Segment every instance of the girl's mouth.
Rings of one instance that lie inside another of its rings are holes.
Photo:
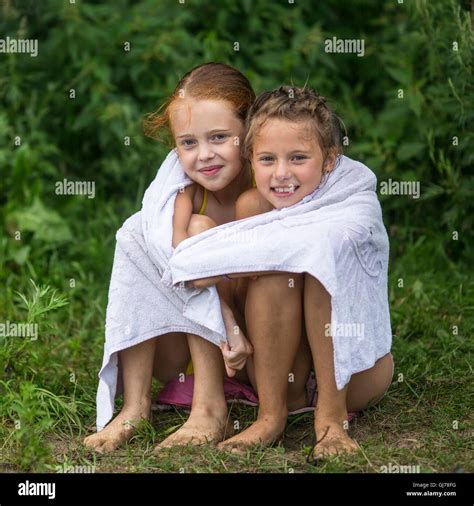
[[[271,187],[271,191],[276,197],[281,198],[287,198],[292,196],[297,191],[300,186],[288,185],[290,186],[280,187]]]
[[[212,176],[221,170],[220,169],[224,166],[220,165],[215,165],[213,166],[209,166],[199,170],[199,172],[205,175],[206,176]]]

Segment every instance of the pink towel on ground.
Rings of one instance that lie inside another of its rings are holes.
[[[183,382],[177,378],[168,382],[160,393],[157,400],[158,404],[173,405],[181,407],[190,408],[192,404],[193,391],[194,387],[194,375],[186,375]],[[237,381],[225,376],[224,387],[225,400],[230,401],[236,400],[254,406],[258,406],[258,398],[255,392],[252,388]]]
[[[190,409],[192,405],[193,392],[194,388],[194,375],[186,375],[183,382],[177,378],[168,382],[160,393],[157,399],[157,405],[162,406],[167,405]],[[224,382],[224,394],[227,402],[235,401],[252,406],[258,406],[258,397],[253,388],[226,376]],[[291,415],[301,414],[306,412],[313,411],[317,399],[316,382],[312,373],[307,383],[308,397],[311,401],[309,406],[289,413]],[[351,421],[357,414],[349,411],[347,420]]]

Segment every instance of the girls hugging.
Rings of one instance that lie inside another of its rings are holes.
[[[216,444],[220,450],[241,452],[256,444],[270,445],[282,438],[289,413],[314,407],[315,445],[311,453],[314,461],[330,455],[358,450],[358,444],[348,436],[348,414],[362,410],[381,399],[391,383],[393,372],[390,319],[387,295],[388,242],[376,193],[376,177],[366,166],[342,155],[339,120],[323,98],[314,89],[283,86],[256,97],[247,79],[235,68],[211,62],[194,68],[184,76],[163,108],[147,117],[144,131],[154,138],[167,128],[175,144],[145,195],[142,210],[129,218],[118,232],[107,310],[105,346],[97,397],[97,433],[86,438],[83,444],[98,452],[110,452],[133,435],[138,421],[151,418],[151,377],[170,385],[191,365],[194,372],[191,413],[182,427],[157,445],[155,450],[187,444]],[[235,435],[228,419],[225,387],[227,376],[257,393],[259,405],[257,420],[245,430]],[[112,421],[115,397],[123,392],[123,408]],[[307,388],[313,370],[317,381],[316,403]]]

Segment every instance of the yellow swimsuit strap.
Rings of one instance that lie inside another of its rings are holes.
[[[206,188],[203,188],[203,199],[201,207],[198,213],[199,215],[203,215],[206,209],[208,197],[208,192]]]

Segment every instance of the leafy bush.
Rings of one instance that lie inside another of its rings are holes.
[[[0,7],[0,36],[39,39],[39,54],[34,58],[24,54],[0,53],[0,284],[0,320],[29,318],[17,293],[31,291],[29,279],[55,288],[56,302],[68,299],[69,305],[59,304],[41,319],[49,330],[44,340],[26,349],[6,339],[0,341],[0,418],[10,423],[17,416],[39,426],[15,433],[21,467],[46,465],[46,453],[39,450],[37,463],[25,444],[31,433],[30,448],[40,448],[41,435],[52,428],[52,417],[61,408],[63,428],[80,423],[65,407],[54,409],[44,401],[48,395],[76,396],[82,414],[93,418],[97,367],[102,353],[104,316],[116,231],[125,218],[139,209],[144,191],[169,149],[144,136],[140,125],[144,115],[160,106],[186,71],[206,61],[220,61],[236,66],[248,76],[257,93],[284,83],[309,84],[330,99],[347,127],[347,154],[364,162],[375,171],[380,182],[391,180],[421,182],[421,198],[380,194],[386,224],[391,237],[391,254],[397,277],[411,275],[410,264],[427,272],[446,270],[460,274],[472,264],[474,243],[473,117],[474,88],[472,52],[474,38],[469,1],[418,0],[399,2],[284,1],[250,0],[188,1],[118,0],[114,2],[45,0],[5,0]],[[414,271],[415,285],[408,291],[417,301],[415,314],[408,319],[400,311],[396,297],[392,292],[394,323],[406,337],[419,337],[427,328],[427,296]],[[362,39],[365,45],[364,56],[324,52],[326,39]],[[95,197],[58,195],[54,189],[63,179],[95,182]],[[67,381],[71,369],[78,378],[77,384]],[[38,299],[47,308],[49,292]]]

